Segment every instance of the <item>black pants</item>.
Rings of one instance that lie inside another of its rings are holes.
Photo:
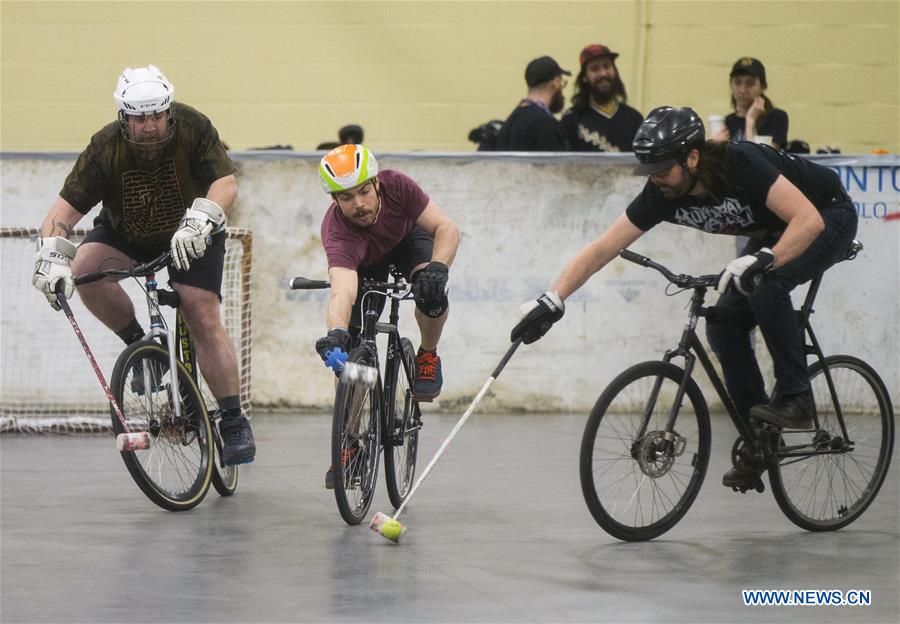
[[[716,305],[737,308],[747,308],[752,311],[753,321],[720,320],[707,323],[707,337],[722,366],[726,387],[741,416],[746,418],[753,405],[768,403],[769,399],[750,338],[751,331],[758,324],[773,360],[777,391],[784,396],[804,391],[810,388],[802,332],[796,316],[790,293],[797,286],[813,279],[846,256],[857,229],[857,215],[854,209],[843,207],[824,209],[821,213],[826,228],[800,256],[768,274],[761,284],[748,296],[730,292],[720,297]],[[741,254],[752,254],[765,244],[752,240]]]

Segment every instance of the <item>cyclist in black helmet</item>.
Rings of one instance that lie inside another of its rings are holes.
[[[705,141],[702,119],[690,108],[658,107],[644,119],[632,144],[638,161],[634,174],[648,176],[647,184],[619,218],[599,238],[585,247],[569,262],[547,292],[520,307],[521,320],[511,332],[513,341],[521,337],[526,344],[539,340],[564,313],[564,300],[643,234],[662,221],[688,226],[711,233],[749,236],[749,241],[739,257],[725,266],[718,283],[719,305],[749,308],[755,322],[723,321],[707,323],[707,336],[722,365],[727,388],[740,414],[784,427],[808,427],[814,411],[801,335],[789,293],[797,286],[814,278],[846,255],[856,231],[858,214],[835,172],[797,156],[754,143]],[[749,336],[758,324],[774,361],[776,386],[770,401]],[[734,468],[722,480],[727,487],[743,486],[754,476]]]

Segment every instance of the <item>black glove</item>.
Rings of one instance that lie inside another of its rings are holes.
[[[721,294],[725,294],[731,287],[744,295],[749,295],[760,282],[765,271],[771,267],[775,259],[774,253],[768,248],[763,248],[753,254],[742,256],[730,262],[720,275],[717,290]]]
[[[557,293],[551,291],[547,291],[537,298],[522,305],[519,309],[519,314],[522,319],[513,329],[511,333],[511,341],[516,342],[520,337],[526,345],[536,341],[549,331],[554,322],[563,317],[565,305]]]
[[[448,281],[449,269],[445,264],[438,262],[430,262],[425,268],[416,273],[414,280],[416,287],[416,294],[422,301],[432,301],[437,299],[445,293]]]
[[[346,329],[340,328],[336,328],[329,331],[327,335],[318,339],[315,346],[316,350],[324,362],[327,362],[328,352],[338,348],[345,352],[349,351],[350,341],[350,336]]]

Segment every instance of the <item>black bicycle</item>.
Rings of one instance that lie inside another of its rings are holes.
[[[415,351],[410,340],[400,335],[398,328],[400,302],[413,299],[412,287],[395,267],[390,266],[391,281],[362,280],[362,327],[358,338],[352,346],[337,385],[333,414],[331,449],[335,499],[342,518],[351,526],[360,523],[366,516],[374,495],[380,454],[384,451],[386,486],[391,504],[398,509],[409,493],[414,482],[419,434],[422,424],[419,406],[413,395],[414,381],[416,374]],[[321,289],[331,287],[328,282],[299,277],[291,280],[290,289]],[[379,361],[376,334],[387,334],[387,348],[383,378]],[[389,323],[379,322],[381,297],[390,298]]]
[[[770,487],[781,510],[793,523],[809,531],[834,531],[858,519],[876,496],[889,468],[894,439],[894,416],[889,394],[879,375],[865,362],[849,355],[824,356],[809,321],[822,276],[813,279],[797,317],[804,331],[805,351],[814,358],[809,370],[816,412],[812,429],[782,429],[740,417],[695,330],[699,318],[746,315],[747,311],[703,305],[707,289],[716,287],[718,275],[692,276],[675,273],[645,257],[624,249],[619,256],[634,263],[657,270],[681,291],[692,290],[688,321],[677,347],[666,352],[662,360],[640,363],[625,370],[611,382],[598,399],[587,422],[580,451],[580,473],[583,496],[596,522],[615,538],[630,541],[650,540],[668,531],[685,515],[701,488],[710,456],[710,424],[706,400],[691,374],[698,359],[740,435],[732,449],[732,463],[755,475],[754,488],[763,492],[762,473],[768,471]],[[863,246],[855,241],[846,259],[853,259]],[[671,362],[676,356],[685,359],[683,368]]]
[[[75,277],[75,284],[86,284],[106,278],[143,278],[151,328],[144,338],[126,347],[116,360],[109,388],[117,405],[111,405],[113,431],[118,436],[126,432],[133,442],[120,445],[121,455],[132,477],[143,492],[157,505],[172,511],[189,510],[203,500],[211,483],[221,496],[231,496],[238,485],[238,467],[226,466],[222,460],[223,443],[218,430],[219,412],[217,403],[201,375],[188,329],[179,308],[178,292],[158,288],[155,273],[169,264],[170,251],[149,262],[126,269],[104,270]],[[159,306],[168,306],[176,309],[175,329],[168,328]]]

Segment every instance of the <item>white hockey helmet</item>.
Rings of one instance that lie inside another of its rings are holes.
[[[157,67],[150,65],[146,67],[126,68],[118,78],[115,91],[113,95],[119,111],[128,115],[141,115],[149,113],[158,113],[169,109],[174,101],[174,87]]]
[[[126,68],[119,77],[113,95],[118,111],[118,118],[124,138],[134,146],[143,150],[155,151],[167,143],[172,137],[175,131],[174,100],[174,86],[155,65],[149,65],[145,67]],[[128,126],[128,117],[142,117],[146,115],[156,115],[167,111],[165,136],[150,138],[140,138],[133,136]]]

